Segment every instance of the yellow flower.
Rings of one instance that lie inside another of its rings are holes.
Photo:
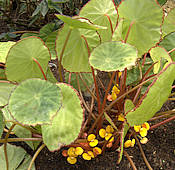
[[[150,126],[146,121],[143,125],[142,123],[142,128],[144,128],[148,130],[150,129]]]
[[[127,140],[124,144],[125,149],[126,148],[130,147],[134,147],[135,143],[135,139],[131,139],[133,140]]]
[[[98,144],[98,140],[97,140],[95,135],[94,134],[90,134],[87,139],[89,141],[89,145],[92,147],[94,147]]]
[[[143,137],[147,136],[147,129],[145,128],[141,128],[139,133],[141,133],[139,134]]]
[[[139,125],[135,126],[137,125],[134,125],[134,130],[137,132],[139,132],[141,128],[141,126]]]
[[[83,153],[82,158],[83,156],[83,159],[87,160],[91,160],[91,158],[94,158],[94,153],[91,151],[86,152],[88,153]]]
[[[112,89],[112,100],[114,100],[118,97],[117,96],[120,92],[119,88],[118,87],[118,83],[115,87],[115,84]]]
[[[148,141],[149,140],[145,137],[143,137],[140,141],[142,144],[146,144]]]
[[[118,121],[122,121],[122,123],[125,119],[123,114],[120,114],[118,117]]]
[[[75,164],[77,162],[77,158],[75,157],[68,157],[67,159],[68,163],[73,164]]]
[[[102,152],[101,148],[97,147],[93,148],[93,151],[95,155],[100,155]]]
[[[80,147],[75,147],[77,148],[71,147],[70,147],[67,152],[68,157],[67,160],[70,164],[75,164],[77,161],[77,157],[76,159],[77,156],[82,154],[84,150]]]
[[[99,135],[100,135],[100,137],[105,138],[106,141],[108,141],[109,140],[109,142],[111,142],[114,141],[114,137],[112,137],[112,133],[114,132],[114,129],[112,128],[112,126],[109,125],[107,126],[106,129],[101,129],[99,130]],[[112,138],[111,137],[112,137]],[[110,138],[111,138],[111,139]],[[110,140],[109,139],[110,139]]]
[[[119,71],[118,74],[119,78],[122,74],[122,72]]]

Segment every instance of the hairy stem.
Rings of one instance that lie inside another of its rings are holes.
[[[7,151],[7,140],[10,134],[10,133],[15,126],[17,124],[13,124],[10,128],[5,137],[4,142],[4,151],[6,163],[6,170],[9,170],[8,158]]]
[[[133,170],[137,170],[137,169],[133,161],[130,157],[128,153],[124,150],[123,151],[124,155],[126,156],[131,165],[133,169]]]
[[[31,170],[33,164],[38,155],[41,151],[46,145],[43,143],[38,149],[35,153],[32,159],[28,168],[28,170]]]
[[[137,137],[136,136],[135,134],[134,137],[135,138],[140,150],[146,165],[147,165],[147,166],[149,170],[153,170],[153,169],[150,165],[146,157],[141,145]]]
[[[128,29],[128,31],[125,38],[124,43],[126,43],[131,29],[134,23],[134,21],[132,21]]]
[[[5,142],[5,139],[0,139],[0,143],[12,142],[16,142],[29,141],[42,141],[42,138],[8,138]]]
[[[113,29],[112,22],[108,14],[105,14],[105,15],[108,19],[110,25],[111,31],[112,35],[113,33]]]

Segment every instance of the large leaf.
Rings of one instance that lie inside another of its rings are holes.
[[[86,37],[90,49],[91,49],[98,45],[99,41],[99,38],[96,32],[92,30],[80,29],[72,29],[70,36],[65,49],[62,61],[62,64],[65,69],[71,72],[91,72],[90,66],[88,62],[88,51],[86,43],[82,36]],[[59,58],[67,36],[70,30],[69,26],[66,24],[64,24],[64,26],[60,32],[59,31],[58,36],[56,42],[56,51]]]
[[[165,49],[161,47],[157,47],[159,46],[156,47],[151,49],[150,52],[151,57],[154,62],[159,62],[155,64],[154,67],[154,74],[157,74],[158,73],[160,68],[162,68],[161,65],[165,66],[164,65],[162,64],[164,64],[162,60],[165,59],[167,61],[165,65],[166,67],[166,65],[172,61],[171,57],[169,55]]]
[[[119,70],[121,71],[125,69],[123,68],[129,68],[135,64],[137,57],[137,52],[136,48],[128,44],[127,44],[120,42],[104,42],[106,43],[102,43],[102,44],[95,48],[91,54],[89,61],[91,65],[92,66],[97,69],[101,71],[114,71]]]
[[[175,32],[174,32],[172,33],[171,33],[164,37],[164,38],[160,43],[159,45],[163,47],[168,51],[169,51],[175,48]],[[175,51],[174,51],[170,53],[171,58],[172,56],[173,61],[175,61]]]
[[[113,2],[111,1],[113,0],[91,0],[81,9],[80,13],[80,17],[86,18],[88,19],[94,24],[102,26],[107,27],[107,30],[100,30],[98,31],[101,37],[102,41],[109,41],[111,38],[112,34],[111,27],[108,17],[110,18],[112,25],[113,29],[115,28],[117,21],[118,16]]]
[[[14,84],[10,84],[8,81],[7,83],[5,82],[1,83],[0,84],[0,106],[3,106],[7,104],[8,102],[9,97],[12,90],[15,86]]]
[[[58,32],[59,31],[55,31],[51,33],[50,34],[47,38],[45,44],[46,42],[47,47],[48,47],[51,54],[51,58],[52,60],[56,59],[56,58],[55,43]]]
[[[0,42],[0,62],[5,63],[6,57],[10,48],[17,42],[7,41],[9,42]]]
[[[38,65],[34,62],[33,58],[35,58],[40,64],[44,72],[45,73],[46,73],[48,65],[48,61],[50,60],[50,54],[47,47],[46,47],[41,39],[40,39],[36,37],[28,37],[30,38],[23,39],[17,42],[10,50],[7,57],[6,64],[6,73],[8,80],[13,81],[22,82],[20,81],[25,80],[29,78],[43,78],[43,75]]]
[[[164,103],[168,98],[168,97],[171,92],[172,87],[171,87],[175,78],[175,63],[171,63],[162,71],[157,75],[155,80],[153,82],[148,88],[145,94],[141,99],[138,106],[137,106],[131,111],[127,113],[126,118],[128,123],[132,126],[136,125],[140,125],[147,121],[154,116],[155,113],[160,110],[160,109]]]
[[[24,124],[32,125],[41,124],[46,123],[44,124],[49,124],[53,118],[57,113],[59,110],[61,106],[62,101],[62,97],[61,92],[58,86],[47,81],[38,79],[28,79],[17,86],[10,96],[8,108],[13,118],[20,122]]]
[[[83,110],[81,106],[81,102],[75,91],[72,87],[65,84],[57,84],[61,89],[63,96],[63,105],[61,109],[57,115],[54,118],[51,125],[42,125],[42,129],[43,139],[44,143],[47,145],[48,149],[52,151],[55,150],[59,149],[62,145],[67,145],[73,142],[78,136],[79,135],[82,124],[83,118]]]
[[[28,155],[24,149],[20,147],[16,147],[15,145],[11,145],[7,143],[7,151],[9,167],[9,170],[21,170],[20,166],[21,167],[24,167],[23,163],[24,165],[25,163],[25,170],[29,165],[30,163],[32,158]],[[3,144],[0,148],[0,157],[1,157],[0,161],[1,169],[4,170],[6,169],[6,163],[4,151],[4,146]],[[33,163],[32,170],[35,170],[35,167]]]
[[[161,34],[160,29],[162,22],[163,11],[162,10],[156,2],[155,0],[125,0],[119,5],[118,10],[119,16],[120,18],[124,18],[123,27],[123,39],[125,39],[126,35],[131,24],[133,22],[127,41],[127,43],[131,44],[137,48],[139,52],[139,56],[140,56],[145,53],[160,40],[160,36]]]
[[[170,33],[175,31],[175,9],[173,9],[169,12],[168,17],[167,15],[164,19],[164,22],[162,28],[163,36],[164,36]]]
[[[71,18],[71,17],[58,14],[56,14],[56,17],[60,19],[73,28],[79,28],[92,30],[105,29],[106,29],[105,27],[101,27],[101,26],[94,25],[90,23],[86,20],[85,19]]]
[[[2,111],[0,109],[0,138],[1,138],[5,124],[4,121]]]

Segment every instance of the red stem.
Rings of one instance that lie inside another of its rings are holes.
[[[166,123],[170,122],[170,121],[175,119],[175,115],[173,116],[172,117],[165,120],[150,127],[150,131],[151,130],[165,124]]]
[[[144,65],[146,60],[147,54],[146,52],[144,55],[144,56],[142,64],[143,67]]]
[[[37,60],[38,59],[36,59],[32,57],[32,58],[34,61],[39,67],[43,75],[45,80],[47,80],[46,76],[40,64]]]
[[[113,33],[113,28],[111,20],[108,14],[106,14],[104,15],[108,18],[110,25],[112,35]]]
[[[169,54],[174,51],[175,51],[175,48],[171,49],[173,50],[168,51],[168,55]]]
[[[127,33],[125,38],[124,42],[125,44],[127,40],[132,26],[133,26],[134,22],[133,20],[130,25]]]

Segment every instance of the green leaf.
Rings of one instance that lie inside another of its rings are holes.
[[[164,48],[160,47],[156,46],[158,47],[155,47],[150,50],[150,54],[152,59],[154,62],[159,62],[155,64],[154,67],[154,74],[157,74],[159,71],[161,67],[162,69],[161,65],[165,63],[162,63],[162,59],[164,59],[168,61],[169,62],[166,62],[165,66],[171,62],[172,62],[171,58],[167,52]]]
[[[23,124],[33,125],[40,124],[49,124],[53,118],[58,112],[61,106],[62,101],[62,97],[61,92],[58,86],[47,81],[38,79],[28,79],[17,86],[10,96],[8,108],[13,118]]]
[[[133,24],[128,36],[127,43],[128,43],[134,46],[138,49],[139,55],[140,56],[147,52],[152,47],[160,40],[161,32],[160,28],[162,24],[163,11],[162,10],[158,4],[153,0],[125,0],[119,5],[118,10],[119,16],[120,18],[124,18],[123,27],[123,40],[125,40],[126,35],[131,24],[132,22]]]
[[[100,70],[101,71],[115,71],[117,70],[122,71],[126,68],[130,68],[130,67],[135,65],[136,60],[138,56],[137,57],[137,52],[136,48],[128,44],[127,44],[120,42],[105,42],[100,45],[93,50],[90,56],[89,61],[91,65],[92,66],[96,69]]]
[[[51,70],[51,68],[48,68],[48,70],[46,76],[47,80],[53,83],[54,83],[58,82],[54,76]]]
[[[33,36],[39,37],[37,36],[40,36],[36,33],[25,33],[19,38],[22,39],[27,38]]]
[[[156,76],[156,78],[153,82],[148,88],[145,94],[140,100],[139,105],[135,107],[132,111],[128,112],[126,116],[127,122],[132,126],[136,125],[140,125],[152,118],[157,111],[159,111],[162,106],[168,98],[168,97],[171,92],[173,82],[175,78],[175,63],[171,63],[162,71]]]
[[[47,24],[40,29],[39,33],[39,37],[43,39],[45,42],[46,40],[47,39],[49,35],[53,33],[54,30],[55,32],[55,23],[49,23]]]
[[[57,14],[56,13],[56,17],[60,19],[65,23],[69,25],[70,27],[75,28],[87,29],[91,30],[106,29],[106,27],[98,26],[99,25],[94,25],[88,22],[87,20],[79,18],[72,18],[68,16]]]
[[[94,82],[93,77],[91,73],[81,73],[83,80],[85,81],[89,88],[93,85]],[[76,77],[76,74],[75,73],[71,73],[71,79],[70,85],[72,85],[76,90],[80,90],[78,88]],[[86,91],[87,89],[84,85],[81,79],[79,78],[78,77],[81,91]],[[69,79],[69,75],[70,73],[68,72],[66,72],[65,75],[65,81],[67,84]]]
[[[133,109],[135,106],[132,101],[133,100],[126,99],[125,101],[124,108],[125,114]]]
[[[0,62],[5,63],[6,57],[8,53],[8,52],[10,49],[16,42],[9,41],[7,42],[0,42]]]
[[[42,40],[36,37],[28,37],[30,38],[23,39],[17,42],[10,50],[7,57],[6,64],[6,71],[7,79],[11,81],[15,81],[20,82],[29,78],[43,78],[43,75],[38,65],[34,62],[33,58],[37,60],[40,64],[45,74],[46,74],[47,69],[48,65],[48,61],[50,60],[50,54],[47,47],[44,44]]]
[[[174,32],[172,33],[171,33],[164,37],[162,41],[161,41],[159,45],[163,47],[168,51],[169,51],[175,48],[175,32]],[[175,61],[175,51],[174,51],[170,53],[171,58],[172,56],[173,61]]]
[[[8,100],[11,92],[12,90],[13,88],[14,90],[15,85],[14,84],[10,84],[9,82],[6,83],[5,81],[4,83],[0,83],[0,106],[4,106],[4,105],[8,104]]]
[[[108,17],[110,18],[112,25],[113,29],[115,28],[117,21],[118,16],[113,2],[111,1],[113,0],[91,0],[82,8],[79,15],[80,15],[80,17],[86,18],[88,19],[94,24],[106,27],[108,28],[105,30],[100,30],[98,31],[101,37],[102,41],[102,42],[111,40],[112,33],[111,28],[111,26]]]
[[[5,69],[1,69],[0,67],[0,80],[7,80],[5,73]]]
[[[73,72],[91,72],[90,66],[88,60],[88,51],[86,43],[83,37],[83,36],[86,37],[87,41],[89,45],[90,50],[92,49],[99,44],[99,37],[96,32],[92,30],[80,29],[72,29],[72,30],[63,55],[62,62],[63,67],[68,71]],[[70,30],[69,26],[66,24],[64,24],[64,27],[59,31],[58,36],[56,42],[56,51],[59,58],[67,37],[68,33]]]
[[[164,20],[162,27],[163,36],[164,36],[170,33],[175,31],[175,9],[173,9],[167,14],[169,15],[165,17]]]
[[[5,125],[3,115],[1,109],[0,112],[0,138],[1,138],[4,128]]]
[[[120,19],[120,21],[119,21],[117,26],[115,30],[114,31],[113,35],[112,36],[112,41],[123,41],[122,33],[123,27],[123,23],[124,19]]]
[[[160,5],[163,6],[167,1],[168,0],[157,0]]]
[[[47,146],[50,151],[58,150],[62,145],[67,145],[73,142],[78,136],[80,132],[83,120],[83,110],[81,106],[81,102],[76,92],[71,86],[61,83],[62,84],[57,84],[61,89],[63,96],[63,102],[61,110],[59,112],[54,118],[51,125],[42,125],[42,129],[43,139],[44,142]]]
[[[7,151],[9,167],[9,170],[21,170],[21,168],[18,169],[18,165],[20,167],[24,167],[23,163],[25,164],[25,168],[29,166],[31,159],[31,158],[26,152],[23,148],[19,147],[14,146],[16,145],[11,145],[7,143]],[[0,157],[1,157],[0,161],[1,169],[4,170],[6,169],[6,164],[4,150],[4,146],[3,144],[0,148]],[[32,170],[35,170],[34,164],[33,163]]]
[[[56,56],[55,43],[58,32],[59,31],[55,31],[51,33],[50,33],[46,40],[46,42],[45,42],[47,47],[48,47],[51,54],[51,59],[54,60],[56,59]]]

